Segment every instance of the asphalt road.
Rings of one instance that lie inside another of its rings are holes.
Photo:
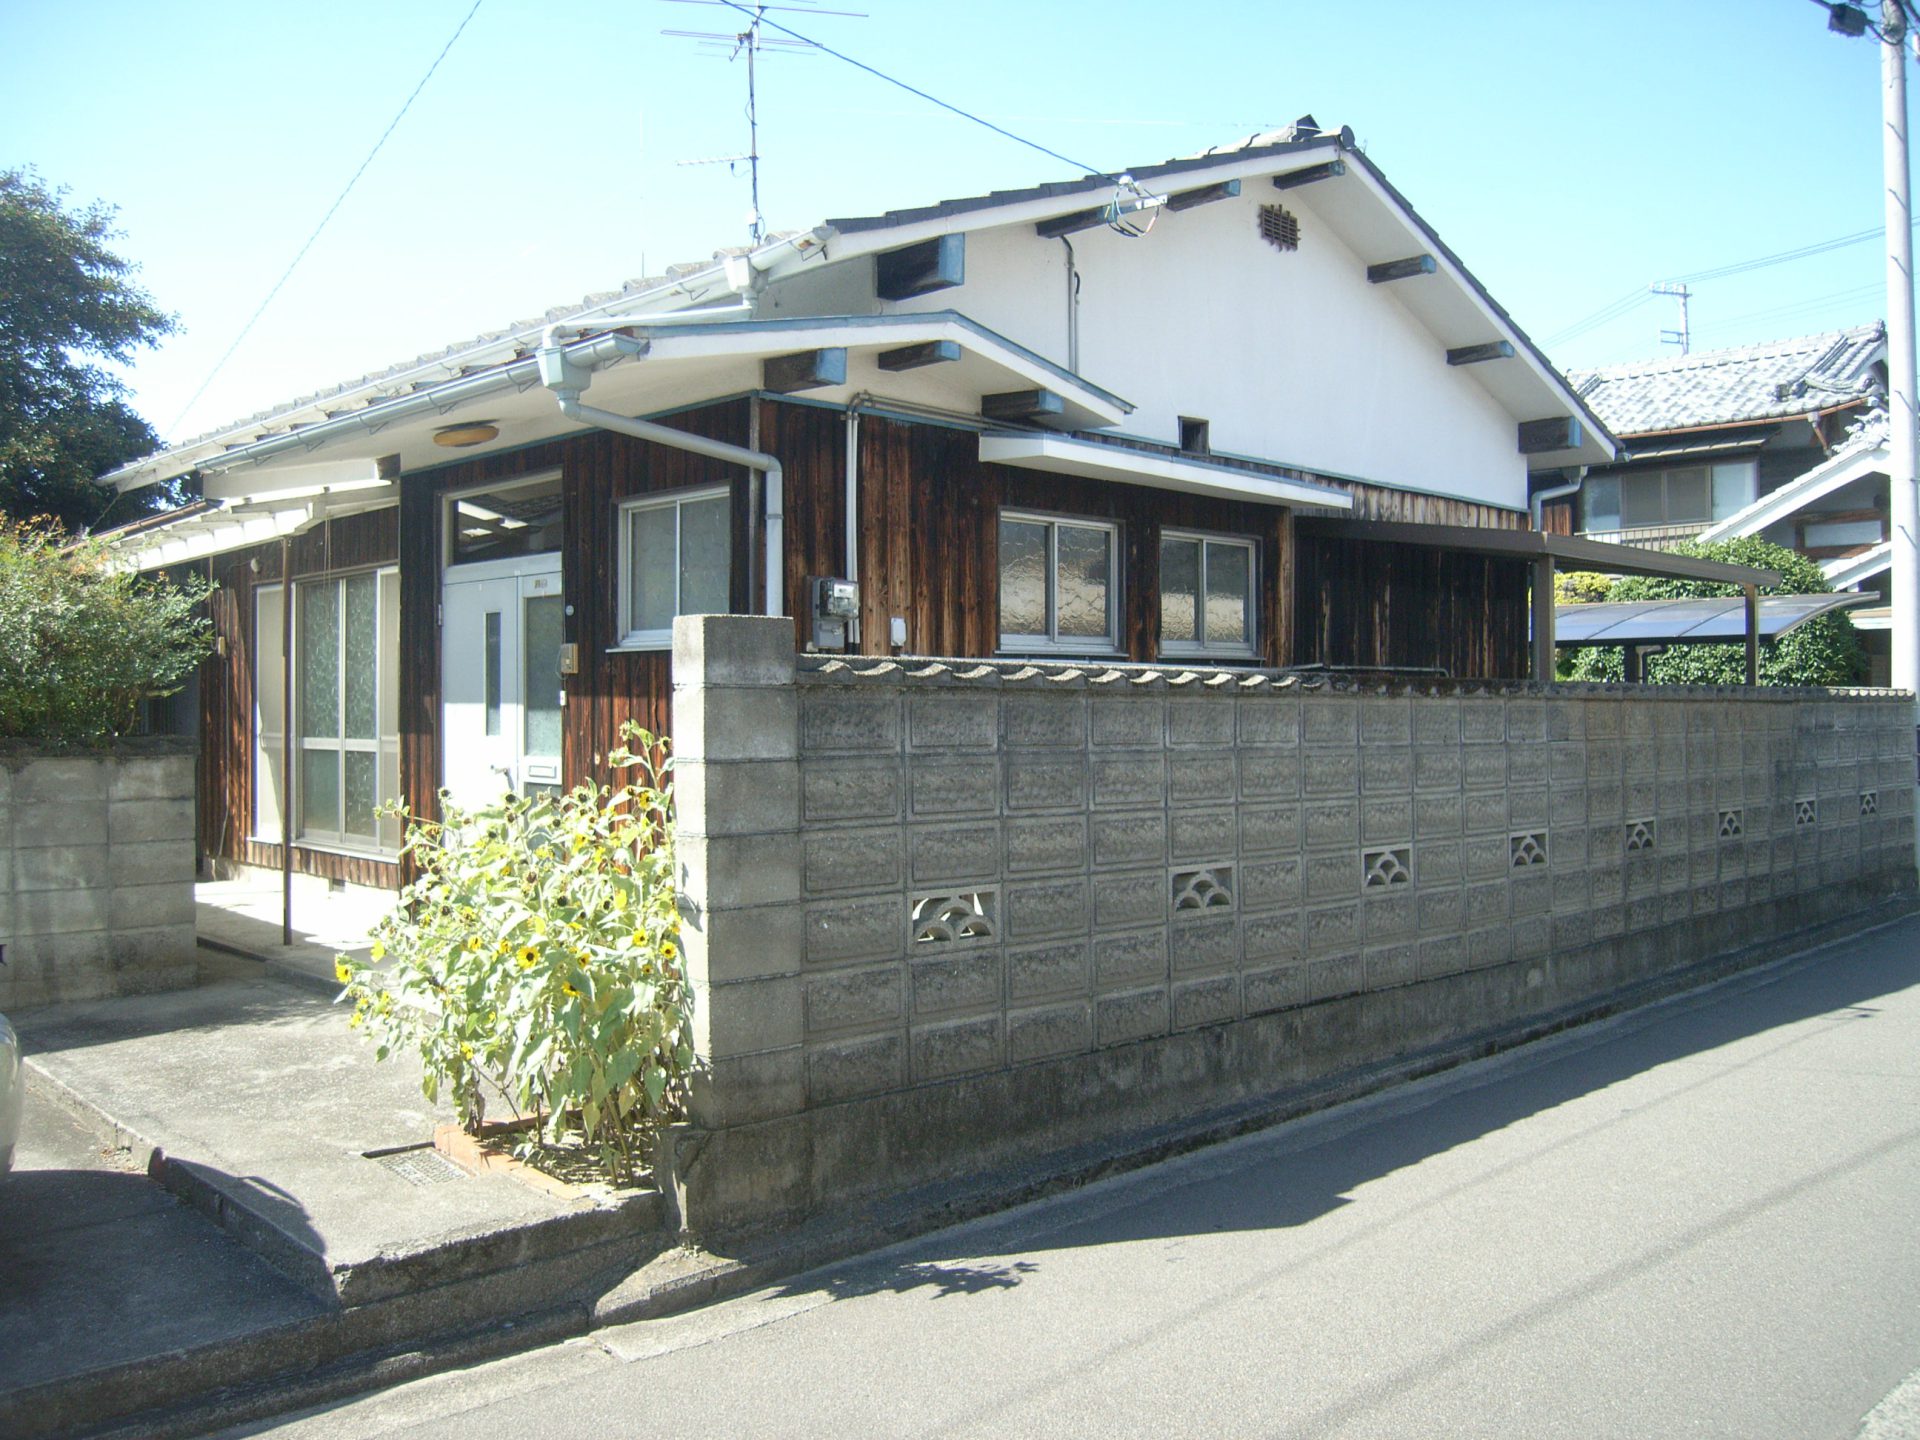
[[[578,1436],[1304,1436],[1723,1437],[1850,1440],[1863,1429],[1888,1440],[1920,1422],[1913,1386],[1895,1394],[1920,1361],[1920,923],[1914,919],[1709,990],[1235,1143],[944,1233],[681,1318],[639,1324],[240,1432],[326,1440],[394,1434],[462,1440]]]

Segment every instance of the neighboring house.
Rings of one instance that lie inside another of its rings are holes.
[[[441,785],[465,801],[597,776],[624,720],[670,728],[670,635],[675,614],[726,611],[794,616],[795,642],[893,654],[1415,668],[1494,678],[1529,674],[1529,593],[1553,557],[1527,549],[1529,474],[1610,462],[1614,444],[1589,409],[1343,131],[1293,130],[1141,170],[836,221],[660,276],[272,411],[108,476],[123,489],[192,474],[205,497],[195,506],[112,536],[129,565],[204,567],[215,579],[219,653],[200,677],[202,848],[217,861],[277,865],[289,830],[298,871],[393,885],[398,829],[372,812],[380,797],[432,814]],[[856,581],[857,601],[821,601],[822,577]]]
[[[1543,528],[1599,540],[1660,548],[1685,540],[1711,541],[1755,534],[1817,560],[1836,590],[1883,588],[1890,561],[1886,464],[1886,338],[1884,324],[1568,374],[1576,391],[1621,442],[1616,462],[1589,468],[1576,495],[1543,502]],[[1869,656],[1872,684],[1888,683],[1888,636],[1885,610],[1852,611]]]

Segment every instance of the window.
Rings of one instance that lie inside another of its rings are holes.
[[[399,845],[398,822],[374,817],[377,804],[399,797],[398,690],[398,571],[390,569],[294,583],[293,669],[294,834],[299,841],[332,847],[394,851]],[[285,729],[281,668],[284,589],[276,584],[256,590],[255,676],[256,722],[254,829],[258,838],[275,843],[282,833],[282,746]]]
[[[684,614],[728,613],[731,601],[730,490],[723,487],[651,496],[622,505],[620,515],[620,607],[623,648],[671,648],[674,617]]]
[[[563,503],[560,476],[556,473],[458,494],[447,499],[447,563],[451,565],[512,558],[560,550]]]
[[[1581,493],[1584,532],[1601,532],[1665,526],[1704,525],[1728,518],[1756,499],[1756,465],[1750,460],[1593,476],[1586,481]]]
[[[1077,654],[1118,650],[1118,527],[1109,523],[1007,513],[999,521],[1000,648],[1013,651],[1059,650]]]
[[[1255,648],[1254,600],[1256,588],[1255,546],[1253,541],[1163,530],[1160,545],[1161,653],[1168,655],[1213,655],[1252,656]]]

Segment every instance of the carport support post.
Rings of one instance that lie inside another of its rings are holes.
[[[1757,585],[1748,584],[1743,587],[1745,598],[1745,684],[1750,687],[1758,686],[1758,656],[1759,598]]]
[[[1532,561],[1531,606],[1532,654],[1532,674],[1535,681],[1545,684],[1554,680],[1555,629],[1554,614],[1554,560],[1550,554],[1543,554]]]

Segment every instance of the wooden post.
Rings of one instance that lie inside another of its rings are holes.
[[[1745,684],[1750,687],[1758,686],[1758,629],[1759,599],[1757,586],[1749,584],[1744,586],[1745,600]]]
[[[1540,683],[1551,683],[1554,678],[1554,562],[1552,556],[1543,554],[1532,562],[1532,626],[1533,678]]]

